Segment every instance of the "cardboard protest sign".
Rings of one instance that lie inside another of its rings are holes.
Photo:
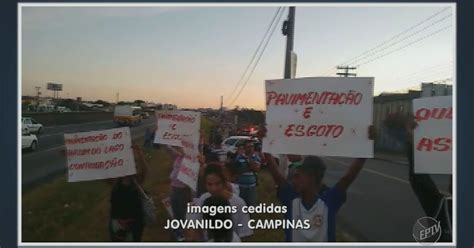
[[[171,200],[170,197],[168,197],[164,199],[163,198],[162,202],[169,215],[169,216],[173,218],[174,216],[171,204]]]
[[[301,78],[299,79],[266,80],[266,115],[267,135],[263,142],[263,150],[268,153],[277,154],[315,155],[326,156],[357,157],[373,158],[373,141],[368,139],[368,130],[373,120],[373,96],[374,78]]]
[[[131,143],[130,128],[121,128],[98,131],[87,132],[68,134],[64,134],[66,148],[67,152],[68,182],[74,182],[121,177],[136,174],[135,162]]]
[[[413,110],[415,115],[415,119],[418,125],[414,132],[414,172],[421,174],[452,174],[452,96],[442,96],[438,97],[428,97],[413,100]]]
[[[185,154],[180,168],[177,177],[178,181],[179,180],[190,187],[193,191],[197,191],[197,186],[199,171],[200,166],[197,157],[199,154],[199,149],[198,144],[193,144],[192,137],[194,136],[189,136],[191,137],[186,137],[182,138],[182,144],[183,150]]]
[[[193,136],[192,139],[194,144],[197,144],[199,141],[200,113],[191,111],[156,111],[157,124],[157,128],[154,143],[176,146],[182,146],[180,138],[184,137]]]

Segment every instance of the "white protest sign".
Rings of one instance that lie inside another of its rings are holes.
[[[182,146],[181,142],[181,138],[186,137],[193,136],[192,140],[195,145],[199,142],[200,114],[199,112],[187,111],[156,111],[157,124],[157,128],[154,143],[158,143],[167,145],[178,146]]]
[[[200,166],[197,157],[199,155],[199,151],[198,144],[194,143],[191,139],[195,135],[200,136],[195,133],[193,136],[187,137],[182,137],[182,144],[183,150],[185,154],[182,163],[178,173],[177,178],[179,180],[190,187],[193,191],[197,191],[197,186],[199,171]]]
[[[452,96],[442,96],[438,97],[428,97],[413,100],[413,111],[415,114],[415,119],[418,125],[414,132],[414,172],[418,174],[452,174]]]
[[[68,173],[68,182],[74,182],[121,177],[136,174],[135,162],[131,143],[130,128],[121,128],[98,131],[87,132],[68,134],[64,134],[66,149]]]
[[[170,217],[173,218],[174,216],[171,204],[171,200],[170,197],[168,197],[164,199],[163,198],[162,202]]]
[[[368,139],[368,131],[373,119],[373,96],[374,78],[360,78],[308,78],[273,80],[266,80],[266,116],[267,134],[263,142],[263,151],[274,154],[289,154],[352,157],[373,158],[373,140]]]

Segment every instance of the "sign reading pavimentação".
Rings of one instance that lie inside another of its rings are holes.
[[[266,80],[266,115],[267,135],[263,142],[263,150],[268,153],[351,157],[373,158],[373,141],[368,138],[369,127],[373,122],[373,96],[374,78],[308,78],[273,80]]]

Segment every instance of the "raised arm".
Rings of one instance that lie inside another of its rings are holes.
[[[278,186],[281,186],[287,183],[286,179],[285,178],[280,172],[277,167],[277,164],[275,159],[271,154],[265,153],[264,154],[265,158],[267,162],[267,167],[269,170],[275,182]]]
[[[358,158],[353,161],[351,165],[345,174],[338,182],[336,185],[339,189],[346,192],[349,187],[357,177],[365,164],[366,158]],[[373,140],[374,138],[375,140],[375,130],[373,126],[370,126],[368,131],[369,135],[369,139]]]
[[[414,174],[414,146],[413,133],[417,126],[417,124],[412,117],[412,119],[408,120],[405,127],[407,133],[406,140],[406,149],[407,157],[409,165],[409,178],[410,184],[420,203],[426,214],[431,217],[434,217],[439,202],[443,196],[439,191],[436,185],[433,181],[429,174]]]

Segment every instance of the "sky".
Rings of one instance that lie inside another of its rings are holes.
[[[224,95],[224,106],[232,108],[236,106],[258,109],[265,109],[264,82],[268,79],[278,79],[283,77],[286,37],[281,34],[281,24],[287,16],[286,8],[255,70],[237,99],[233,101],[239,90],[234,90],[273,17],[278,6],[215,6],[93,7],[79,7],[23,6],[21,10],[21,86],[23,95],[35,95],[35,87],[39,85],[43,96],[52,96],[52,92],[46,90],[46,83],[51,82],[63,84],[62,98],[73,98],[80,97],[84,100],[103,100],[115,102],[119,92],[119,101],[144,100],[154,102],[175,104],[182,108],[219,107],[220,97]],[[447,5],[434,4],[398,5],[329,5],[296,6],[294,50],[298,57],[296,77],[336,76],[334,67],[362,54],[362,58],[349,65],[360,65],[356,71],[357,76],[375,77],[375,95],[384,92],[398,92],[415,87],[421,83],[449,78],[453,78],[455,55],[455,37],[454,8],[445,9]],[[425,22],[421,22],[436,13],[440,14]],[[409,32],[401,33],[414,26]]]

